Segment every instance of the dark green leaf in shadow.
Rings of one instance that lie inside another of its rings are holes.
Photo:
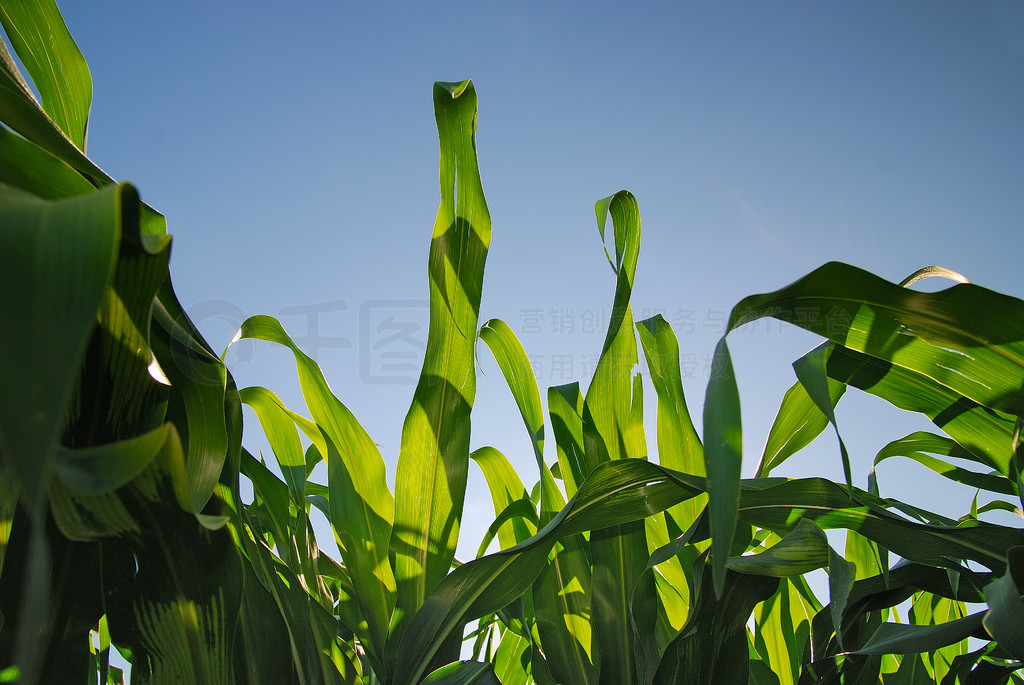
[[[852,653],[861,655],[908,654],[928,652],[960,641],[968,637],[983,635],[982,622],[985,612],[978,612],[963,618],[934,625],[921,625],[886,623],[882,624],[867,643],[861,648]]]
[[[464,661],[450,664],[434,671],[423,680],[424,683],[435,683],[439,685],[502,685],[495,675],[491,664],[468,661]]]
[[[37,503],[50,461],[59,440],[67,402],[101,304],[114,273],[125,208],[138,198],[129,186],[114,186],[82,197],[50,202],[13,188],[0,189],[0,218],[5,229],[0,234],[0,252],[9,257],[0,273],[0,321],[19,334],[0,337],[0,427],[0,451],[5,457],[6,466],[20,483],[29,502]]]
[[[1024,603],[1021,599],[1021,587],[1024,583],[1024,547],[1016,547],[1009,550],[1009,563],[1005,574],[985,587],[985,598],[990,608],[983,618],[983,625],[991,636],[1010,657],[1019,660],[1024,660],[1024,625],[1021,620],[1024,615]]]
[[[703,570],[704,558],[698,560],[694,573],[695,602],[686,625],[680,634],[667,648],[653,681],[654,685],[664,685],[683,682],[691,684],[747,683],[749,675],[749,655],[747,642],[746,625],[755,606],[774,594],[778,587],[779,579],[767,576],[751,576],[727,570],[721,593],[717,593],[709,573]]]

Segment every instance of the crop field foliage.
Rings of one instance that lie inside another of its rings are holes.
[[[896,284],[844,263],[828,263],[776,291],[748,296],[734,306],[715,351],[701,416],[692,415],[684,395],[677,337],[662,315],[636,321],[630,303],[641,243],[640,206],[623,190],[595,203],[596,229],[616,279],[601,354],[591,381],[540,388],[525,347],[505,321],[478,317],[492,229],[476,156],[477,93],[471,81],[435,83],[433,93],[440,152],[440,203],[429,247],[429,329],[424,360],[402,431],[397,469],[390,484],[381,451],[311,359],[274,316],[251,316],[235,337],[281,347],[293,356],[305,406],[287,406],[269,387],[241,387],[183,310],[170,283],[167,222],[131,185],[115,183],[84,151],[92,88],[88,67],[53,2],[4,2],[0,17],[9,42],[0,53],[0,571],[0,682],[39,683],[370,683],[637,684],[1020,683],[1024,650],[1024,531],[986,518],[991,511],[1021,514],[1021,429],[1024,412],[1024,301],[986,289],[949,270],[930,266]],[[834,409],[846,392],[869,393],[934,426],[880,446],[874,460],[906,459],[978,495],[958,519],[880,495],[873,479],[858,489]],[[822,344],[792,363],[798,381],[784,394],[753,478],[743,478],[740,397],[727,337],[731,331],[770,317],[817,334]],[[536,468],[520,474],[495,447],[469,448],[479,355],[493,358],[513,400]],[[470,470],[485,477],[494,513],[475,559],[456,559]],[[785,477],[786,461],[826,430],[835,436],[845,479]],[[318,510],[329,521],[339,559],[320,550],[310,518]],[[271,449],[254,456],[242,444],[243,431],[261,432]],[[933,293],[916,287],[926,277],[955,282]],[[657,405],[656,426],[644,426],[644,399]],[[326,466],[326,484],[310,477],[320,463]],[[243,404],[257,418],[243,427]],[[825,586],[807,580],[824,568]]]

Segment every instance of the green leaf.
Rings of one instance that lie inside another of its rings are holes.
[[[767,575],[777,577],[795,576],[805,574],[829,564],[829,549],[826,537],[819,527],[807,520],[800,520],[794,529],[773,546],[758,554],[730,557],[727,564],[728,568],[749,575]]]
[[[537,629],[551,673],[557,682],[597,683],[599,658],[597,640],[591,618],[593,611],[592,577],[582,537],[576,534],[556,544],[548,564],[542,570],[533,587],[533,603]]]
[[[874,460],[876,466],[885,459],[897,456],[908,458],[951,480],[968,486],[1009,495],[1017,494],[1013,481],[1001,475],[979,473],[958,467],[929,455],[934,454],[978,462],[976,455],[962,447],[954,440],[924,432],[916,432],[897,440],[889,443],[879,451]]]
[[[470,454],[470,458],[481,468],[490,491],[495,514],[499,515],[517,502],[529,501],[529,496],[517,473],[505,457],[493,447],[482,447]],[[523,518],[511,520],[508,526],[503,525],[497,529],[501,549],[507,549],[527,539],[537,532],[536,522],[530,525]],[[536,519],[536,511],[532,512]],[[530,502],[531,511],[533,506]]]
[[[296,421],[277,396],[267,389],[260,387],[248,387],[239,392],[241,402],[252,407],[266,436],[285,478],[291,496],[297,503],[304,497],[306,480],[305,457],[296,426]]]
[[[879,397],[902,409],[922,413],[973,455],[973,459],[1005,475],[1010,475],[1013,452],[1014,417],[970,401],[925,375],[842,347],[834,347],[828,361],[828,375]]]
[[[534,587],[533,598],[538,633],[554,677],[560,682],[589,683],[595,678],[593,637],[590,621],[591,612],[591,570],[580,538],[574,537],[556,545],[547,568],[543,571]],[[544,525],[566,504],[543,458],[544,425],[540,396],[531,364],[521,344],[512,331],[504,322],[494,319],[485,324],[480,331],[480,337],[492,351],[515,399],[531,440],[540,475],[540,526]]]
[[[78,449],[57,448],[53,466],[56,473],[67,486],[83,494],[98,495],[110,492],[130,482],[142,473],[170,439],[179,440],[173,425],[169,423],[138,437],[101,446]]]
[[[450,569],[459,535],[469,460],[470,414],[475,394],[474,352],[484,267],[492,229],[478,170],[476,147],[477,94],[470,80],[458,83],[437,83],[434,87],[434,104],[440,143],[440,179],[441,201],[434,227],[429,259],[430,321],[423,368],[403,428],[395,488],[395,526],[390,548],[399,590],[390,646],[395,651],[411,617]]]
[[[843,646],[844,625],[843,620],[846,607],[856,578],[861,569],[854,561],[845,559],[830,547],[828,551],[829,555],[829,584],[830,610],[832,621],[832,627],[839,645]],[[853,537],[859,537],[855,531],[848,531],[848,542]]]
[[[556,540],[582,532],[637,520],[698,494],[701,490],[676,483],[667,484],[665,470],[643,459],[614,460],[596,469],[565,508],[558,513],[547,526],[529,540],[514,547],[469,562],[455,569],[441,583],[414,619],[400,649],[396,667],[396,684],[415,683],[442,643],[454,629],[478,617],[497,611],[522,595],[547,565],[548,553]]]
[[[754,643],[763,660],[777,676],[775,682],[781,685],[795,685],[798,680],[805,649],[810,636],[811,622],[815,614],[821,607],[803,577],[795,577],[781,580],[778,591],[754,609],[754,628],[756,632]],[[751,661],[751,677],[759,667]]]
[[[932,651],[960,641],[977,633],[981,627],[985,612],[979,612],[963,618],[934,625],[921,625],[886,623],[882,624],[867,643],[860,649],[852,653],[860,655],[905,654],[914,654]]]
[[[96,323],[96,316],[113,275],[125,216],[138,198],[130,186],[113,186],[103,191],[72,199],[47,201],[13,188],[0,188],[0,220],[5,228],[0,236],[0,254],[15,255],[0,272],[0,321],[19,334],[0,337],[0,445],[7,467],[22,486],[29,502],[38,502],[45,475],[62,430],[66,406],[87,343]]]
[[[512,329],[499,319],[491,319],[480,329],[480,337],[492,352],[513,395],[529,435],[540,474],[540,524],[545,525],[552,515],[565,505],[565,501],[543,459],[544,431],[543,412],[538,388],[532,366],[526,353]]]
[[[424,683],[435,683],[439,685],[502,685],[495,675],[491,664],[467,661],[450,664],[434,671],[423,680]]]
[[[782,319],[824,336],[841,345],[923,375],[971,401],[1013,415],[1024,415],[1024,301],[971,284],[960,284],[935,293],[918,292],[893,284],[854,267],[835,262],[829,263],[787,287],[771,293],[747,297],[735,307],[730,318],[729,330],[767,315]],[[796,307],[813,310],[815,315],[796,316]]]
[[[165,281],[153,304],[153,325],[150,340],[154,356],[181,401],[169,405],[168,418],[178,425],[187,449],[187,474],[193,510],[199,512],[207,505],[220,478],[229,455],[237,452],[241,437],[233,438],[231,426],[241,424],[241,408],[234,382],[221,360],[211,351],[181,307],[169,281]]]
[[[614,234],[616,286],[611,316],[601,355],[585,399],[583,412],[584,474],[592,473],[596,466],[609,460],[647,457],[647,448],[642,423],[642,383],[633,370],[639,360],[630,302],[639,250],[641,227],[638,203],[630,192],[621,191],[595,204],[600,234],[604,239],[608,215],[612,218]],[[593,599],[593,627],[601,656],[601,676],[606,682],[635,683],[637,666],[631,645],[632,633],[629,617],[629,593],[637,579],[644,576],[644,588],[634,592],[634,601],[645,608],[637,618],[645,628],[653,629],[657,619],[654,581],[644,571],[647,544],[642,523],[632,523],[623,528],[597,531],[590,538]]]
[[[113,180],[84,155],[85,120],[81,121],[81,130],[71,134],[82,137],[82,145],[77,145],[60,126],[51,119],[35,99],[4,43],[0,40],[0,121],[32,142],[76,169],[88,178],[96,186],[111,184]],[[9,36],[21,30],[21,25],[25,24],[25,35],[19,36],[21,43],[43,40],[43,49],[39,55],[43,60],[58,59],[51,55],[45,37],[32,35],[37,28],[31,25],[34,19],[25,16],[33,11],[32,5],[22,0],[10,4],[14,9],[14,15],[8,15],[6,2],[0,13],[0,20]],[[52,27],[65,59],[74,62],[72,52],[77,50],[72,41],[68,46],[69,36],[62,36],[67,31],[58,15],[59,27]],[[44,14],[56,11],[51,0],[47,0],[42,5],[35,3]],[[77,77],[72,73],[72,90],[82,85],[81,74]],[[19,26],[7,27],[12,16],[16,16]],[[65,125],[77,127],[77,122],[66,120]],[[61,86],[60,77],[55,77],[57,88]],[[39,90],[53,89],[45,83]],[[61,112],[54,110],[54,115],[62,119]],[[42,64],[31,57],[28,62]],[[50,84],[54,80],[50,75],[46,75]],[[75,66],[69,63],[69,68],[74,72]],[[88,113],[88,101],[84,112]],[[44,104],[53,104],[52,99]],[[81,102],[74,104],[77,109]]]
[[[1020,586],[1024,580],[1024,548],[1018,547],[1009,550],[1009,563],[1005,574],[985,587],[985,598],[989,605],[989,609],[984,616],[983,625],[988,632],[1013,659],[1020,660],[1024,659],[1024,626],[1021,622],[1021,618],[1024,614],[1024,603],[1021,599]]]
[[[387,487],[384,461],[375,444],[344,404],[334,396],[316,362],[303,353],[274,318],[266,316],[253,316],[244,322],[235,339],[252,338],[286,346],[293,354],[304,399],[312,417],[322,434],[317,442],[326,446],[331,522],[341,553],[351,574],[359,602],[368,623],[365,634],[367,650],[376,657],[381,657],[394,602],[395,583],[387,552],[392,527],[393,499]],[[300,421],[300,428],[309,429],[308,424]],[[300,458],[292,453],[291,462]]]
[[[480,328],[480,337],[491,351],[513,395],[529,435],[536,459],[541,463],[543,459],[544,422],[540,396],[534,372],[528,356],[512,329],[501,319],[491,319]]]
[[[637,328],[652,380],[658,396],[657,424],[658,456],[660,465],[682,472],[700,476],[706,475],[703,445],[694,426],[686,403],[681,377],[678,343],[672,327],[659,315],[639,322]],[[681,530],[688,528],[704,508],[706,498],[698,497],[673,508],[670,512],[677,527]]]
[[[724,588],[726,565],[736,527],[742,459],[742,434],[738,388],[728,347],[723,336],[716,347],[713,358],[711,378],[707,387],[704,409],[705,460],[708,483],[709,509],[711,532],[711,558],[713,579],[716,595],[720,597]]]
[[[82,195],[95,191],[95,186],[84,176],[71,166],[29,141],[5,128],[0,127],[0,182],[25,190],[45,199],[60,199]]]
[[[749,676],[749,654],[747,644],[746,624],[755,606],[773,595],[778,588],[779,579],[766,576],[751,576],[727,570],[721,594],[716,592],[710,574],[701,571],[705,561],[699,559],[695,572],[696,600],[686,625],[678,637],[670,644],[663,657],[653,682],[658,685],[683,682],[695,684],[746,683]]]
[[[833,397],[833,382],[826,376],[826,367],[831,345],[823,344],[803,356],[793,363],[793,367],[801,384],[814,404],[833,426],[839,444],[844,474],[847,485],[852,487],[852,479],[849,455],[844,442],[840,434],[834,412],[835,401]]]
[[[548,408],[558,453],[558,462],[567,497],[573,497],[584,478],[585,458],[583,446],[583,399],[578,382],[565,385],[549,387],[548,392]]]
[[[92,82],[86,62],[70,34],[54,0],[9,0],[0,9],[0,20],[16,52],[29,73],[41,97],[42,109],[49,117],[80,150],[84,152],[87,124],[92,95]]]

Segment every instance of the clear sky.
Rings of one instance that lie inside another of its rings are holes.
[[[830,260],[845,261],[897,281],[920,267],[936,263],[962,272],[979,284],[1021,297],[1024,205],[1024,4],[1017,2],[690,2],[625,4],[601,2],[81,2],[62,2],[66,21],[91,66],[94,90],[88,152],[111,176],[136,183],[144,199],[165,214],[175,239],[171,266],[177,294],[216,350],[222,349],[247,314],[274,314],[318,358],[332,387],[377,441],[392,473],[416,374],[416,339],[425,340],[428,245],[438,202],[437,147],[431,83],[472,78],[479,94],[478,148],[493,228],[480,317],[506,319],[537,362],[541,387],[589,378],[615,290],[595,225],[593,202],[625,187],[637,195],[644,224],[634,303],[636,319],[660,310],[678,329],[688,401],[699,426],[709,359],[729,309],[745,295],[777,289]],[[763,322],[730,337],[744,408],[745,474],[752,473],[783,392],[795,379],[789,364],[818,340],[795,329]],[[483,345],[472,446],[496,445],[516,464],[528,486],[537,479],[529,442],[500,374]],[[877,449],[926,423],[851,391],[837,409],[860,487]],[[290,356],[266,344],[233,347],[228,359],[239,385],[266,384],[297,410],[303,409]],[[882,493],[957,515],[965,512],[973,492],[950,488],[919,466],[882,465]],[[827,433],[777,475],[841,475],[835,437]],[[470,556],[493,514],[482,478],[472,469],[461,557]],[[645,389],[652,451],[656,396],[649,383]],[[254,417],[247,412],[246,445],[259,449]]]

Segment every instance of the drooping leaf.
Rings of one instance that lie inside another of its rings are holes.
[[[524,500],[529,501],[528,494],[518,475],[505,457],[493,447],[482,447],[470,454],[471,459],[481,468],[487,482],[496,517],[516,502]],[[497,532],[502,549],[506,549],[525,540],[536,533],[537,527],[535,523],[531,525],[522,519],[513,519],[508,525],[499,527]],[[535,519],[536,512],[532,511]]]
[[[963,448],[954,440],[925,432],[916,432],[897,440],[889,443],[878,452],[874,461],[876,466],[886,459],[898,456],[911,459],[952,481],[973,487],[1009,495],[1017,495],[1013,481],[1000,475],[980,473],[953,465],[930,455],[939,455],[977,462],[977,457],[971,452]]]

